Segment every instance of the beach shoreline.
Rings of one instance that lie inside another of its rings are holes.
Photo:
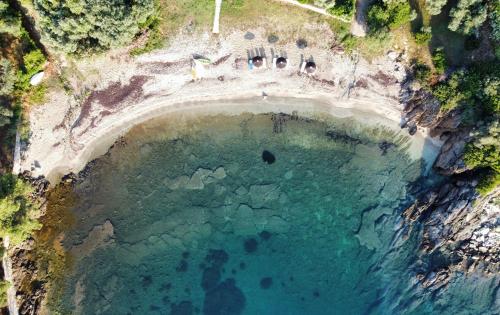
[[[178,111],[200,115],[208,114],[275,113],[291,113],[296,110],[300,116],[312,117],[317,113],[354,116],[367,112],[364,124],[383,120],[392,122],[385,124],[397,130],[403,121],[403,106],[399,101],[401,86],[407,75],[401,60],[394,60],[387,56],[372,62],[327,50],[319,44],[304,51],[289,43],[269,51],[286,51],[289,56],[312,55],[318,65],[318,71],[312,76],[299,73],[299,58],[289,58],[289,65],[284,69],[247,69],[245,47],[242,43],[244,32],[235,32],[215,44],[209,37],[202,36],[195,47],[188,43],[181,45],[185,39],[182,35],[176,46],[136,58],[99,58],[85,61],[78,69],[85,77],[85,82],[75,87],[83,97],[76,99],[62,93],[53,93],[46,103],[32,110],[30,120],[32,133],[29,146],[22,152],[21,171],[30,171],[33,177],[44,176],[54,185],[67,173],[78,173],[91,160],[105,153],[114,142],[132,127],[153,118]],[[193,81],[190,72],[190,57],[196,50],[215,61],[208,66],[202,79]],[[439,140],[428,137],[426,129],[420,128],[414,138],[419,143],[421,151],[427,150],[431,160],[436,154],[440,144]],[[258,34],[248,47],[265,47],[265,36]],[[243,104],[248,99],[257,104]],[[290,100],[286,104],[279,100]]]

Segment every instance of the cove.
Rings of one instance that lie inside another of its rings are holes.
[[[409,158],[409,138],[383,126],[365,126],[353,118],[336,118],[314,119],[283,115],[278,119],[272,114],[215,115],[194,117],[173,114],[136,126],[106,153],[92,163],[72,189],[77,201],[69,207],[75,221],[65,232],[61,242],[73,262],[64,275],[61,294],[49,296],[51,310],[77,314],[400,314],[449,314],[447,305],[438,305],[415,286],[413,269],[418,233],[401,238],[401,211],[413,198],[410,192],[413,183],[432,181],[422,159]]]

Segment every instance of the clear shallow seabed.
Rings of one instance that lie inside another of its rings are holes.
[[[409,159],[405,152],[407,139],[383,128],[364,129],[352,119],[331,119],[324,121],[289,118],[278,134],[271,115],[218,116],[187,118],[180,114],[149,122],[135,128],[106,155],[93,163],[84,179],[74,187],[78,202],[71,208],[77,222],[66,231],[63,243],[75,262],[66,277],[63,294],[51,305],[64,312],[86,314],[224,314],[273,315],[316,314],[487,314],[490,301],[490,283],[457,277],[454,285],[437,295],[428,294],[413,281],[418,233],[411,234],[404,242],[399,239],[401,223],[400,210],[411,201],[408,185],[422,178],[423,162]],[[384,141],[398,145],[379,145]]]

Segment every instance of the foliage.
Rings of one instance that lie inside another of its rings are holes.
[[[140,26],[144,24],[155,9],[153,0],[138,0],[134,1],[112,0],[55,1],[51,0],[34,0],[34,6],[40,16],[39,24],[43,31],[47,42],[53,47],[71,54],[79,54],[100,51],[125,45],[131,42],[140,30]]]
[[[490,11],[489,15],[489,19],[492,31],[491,32],[492,39],[496,41],[500,41],[500,2],[496,1],[491,4],[492,8]]]
[[[336,0],[333,5],[327,7],[327,12],[335,16],[337,16],[349,19],[354,15],[355,9],[355,1],[351,0]]]
[[[500,122],[497,120],[478,130],[472,135],[476,138],[476,140],[468,144],[465,151],[464,160],[468,166],[472,168],[481,167],[488,167],[500,173]]]
[[[16,37],[21,33],[21,21],[18,14],[11,9],[8,4],[6,0],[0,0],[0,33],[7,33],[12,35]]]
[[[433,94],[441,103],[441,110],[446,112],[456,108],[461,108],[464,112],[464,119],[466,123],[472,123],[483,118],[491,118],[500,114],[500,100],[499,95],[500,85],[499,70],[500,66],[494,60],[493,62],[471,66],[469,70],[460,70],[455,72],[444,82],[440,83],[433,88]]]
[[[9,174],[0,176],[0,237],[4,237],[9,236],[12,243],[17,244],[29,237],[33,231],[38,229],[42,226],[38,222],[36,217],[38,205],[31,196],[33,192],[32,188],[29,184],[13,175]]]
[[[487,17],[487,6],[484,2],[484,0],[459,0],[456,7],[452,8],[450,12],[450,16],[451,20],[448,26],[449,29],[453,31],[457,31],[464,34],[470,34],[477,29],[486,21]]]
[[[0,307],[6,307],[7,305],[7,290],[9,289],[10,285],[10,283],[9,282],[4,280],[0,280]]]
[[[442,8],[446,5],[447,1],[448,0],[426,0],[425,5],[426,3],[426,8],[428,13],[432,15],[437,15],[441,13]]]
[[[147,31],[147,40],[145,44],[141,47],[134,48],[131,52],[132,55],[137,55],[150,52],[154,50],[162,47],[165,41],[162,33],[160,29],[161,21],[159,14],[160,11],[159,8],[156,8],[153,14],[150,15],[143,24],[138,27]]]
[[[424,45],[428,44],[432,37],[431,27],[422,27],[420,31],[416,33],[415,32],[414,38],[415,36],[415,42],[420,45]]]
[[[378,1],[369,8],[367,14],[367,21],[371,33],[383,32],[398,28],[401,26],[406,24],[416,18],[416,13],[412,10],[408,1],[404,0],[386,0],[384,1]]]
[[[44,65],[46,61],[45,57],[39,49],[36,49],[29,52],[23,56],[23,65],[22,69],[18,71],[17,75],[16,88],[21,91],[27,91],[30,87],[30,81],[31,77],[42,70]]]
[[[437,73],[439,74],[443,74],[445,72],[446,68],[446,57],[444,51],[442,47],[440,47],[435,50],[432,56],[432,61]]]
[[[486,195],[487,194],[500,185],[500,173],[496,172],[489,171],[482,174],[479,179],[479,182],[476,188],[478,192],[482,195]]]
[[[413,72],[416,80],[421,84],[427,87],[431,78],[432,74],[430,67],[428,66],[424,63],[418,61],[414,61],[413,64]]]
[[[16,75],[15,70],[12,64],[9,60],[5,59],[1,59],[0,62],[0,95],[8,95],[13,92],[14,88],[14,85],[16,81]]]
[[[470,168],[475,169],[479,168],[484,170],[480,179],[478,187],[478,191],[483,194],[486,194],[499,184],[500,184],[500,124],[498,119],[485,126],[477,130],[473,135],[475,140],[467,144],[463,158],[466,165]]]

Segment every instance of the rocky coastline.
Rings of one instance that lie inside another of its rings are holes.
[[[444,143],[433,167],[436,172],[446,177],[444,184],[434,189],[421,191],[416,201],[402,213],[409,232],[418,225],[424,230],[420,248],[417,278],[424,287],[434,291],[446,286],[454,272],[460,271],[466,273],[478,271],[488,275],[494,275],[500,273],[500,207],[494,202],[500,195],[499,187],[486,196],[481,196],[476,192],[477,178],[466,166],[463,159],[465,145],[470,139],[470,128],[460,126],[460,111],[452,111],[442,116],[439,110],[439,103],[427,92],[409,82],[403,90],[402,100],[405,105],[404,113],[406,122],[403,127],[408,128],[410,135],[419,127],[429,128],[430,134],[441,138]]]
[[[402,213],[405,223],[405,228],[408,235],[417,226],[422,228],[423,234],[417,266],[417,279],[423,287],[431,291],[438,290],[446,286],[454,272],[482,272],[486,275],[498,274],[500,270],[500,215],[498,205],[494,205],[494,199],[500,196],[498,189],[487,196],[480,197],[475,190],[477,181],[467,168],[462,158],[465,143],[469,140],[470,129],[460,127],[460,113],[455,111],[441,116],[438,102],[427,93],[409,82],[404,83],[400,100],[404,105],[404,122],[401,128],[407,128],[410,135],[415,134],[418,128],[429,128],[431,136],[439,136],[444,143],[433,167],[435,171],[446,177],[444,184],[436,189],[423,189],[419,192],[417,200]],[[40,267],[31,254],[35,247],[35,241],[31,239],[16,247],[9,249],[8,255],[12,264],[14,285],[16,289],[16,302],[19,314],[39,314],[47,291],[48,278],[46,272],[40,273]],[[26,172],[22,175],[34,185],[37,197],[45,201],[50,183],[42,177],[33,178]],[[70,186],[85,176],[93,163],[91,162],[78,174],[71,173],[62,178],[62,183]],[[41,216],[45,213],[46,203],[42,203]],[[123,141],[119,139],[115,145],[120,145]]]

